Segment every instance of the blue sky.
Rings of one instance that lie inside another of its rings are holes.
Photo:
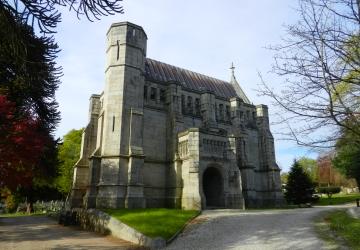
[[[112,22],[130,21],[143,27],[148,36],[147,53],[148,57],[224,80],[230,80],[230,64],[234,61],[236,77],[242,88],[254,104],[264,103],[270,107],[270,115],[277,112],[271,105],[271,100],[257,96],[256,90],[260,81],[257,72],[261,72],[267,83],[276,90],[280,85],[281,79],[270,73],[273,53],[264,47],[282,42],[280,38],[286,34],[284,25],[294,23],[298,18],[294,8],[297,4],[297,0],[226,0],[222,1],[202,0],[193,1],[185,0],[181,1],[167,0],[124,0],[123,5],[126,13],[112,16],[104,17],[99,21],[91,22],[84,19],[78,20],[73,12],[63,11],[63,21],[58,27],[56,39],[62,50],[57,61],[63,68],[62,82],[57,93],[62,119],[55,136],[61,137],[73,128],[77,129],[85,126],[88,118],[88,100],[91,94],[102,92],[104,85],[105,51],[105,35]],[[288,142],[279,140],[274,133],[277,160],[282,169],[287,171],[294,158],[303,156],[316,157],[314,153]],[[275,132],[280,128],[274,126],[270,129]]]

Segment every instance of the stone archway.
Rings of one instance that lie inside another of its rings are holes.
[[[223,207],[224,205],[223,179],[223,178],[219,170],[213,167],[208,167],[205,171],[203,175],[203,191],[205,196],[206,202],[206,207]]]

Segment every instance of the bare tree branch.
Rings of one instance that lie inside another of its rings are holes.
[[[261,75],[259,75],[261,81],[259,94],[270,97],[281,112],[286,111],[277,119],[276,124],[286,124],[286,132],[282,131],[283,138],[295,141],[301,145],[315,147],[331,147],[340,135],[340,129],[349,130],[360,139],[360,33],[359,0],[299,0],[299,6],[298,11],[300,19],[296,24],[287,27],[287,35],[283,40],[282,44],[270,47],[275,53],[272,72],[284,79],[282,85],[275,91],[267,85]]]

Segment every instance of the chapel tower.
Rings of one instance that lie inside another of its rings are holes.
[[[138,97],[143,96],[144,86],[144,75],[147,37],[143,29],[139,26],[127,22],[113,23],[107,33],[106,50],[105,87],[103,94],[94,97],[96,100],[90,108],[93,115],[83,134],[82,157],[75,166],[75,175],[73,192],[71,201],[72,206],[101,207],[145,207],[143,188],[142,168],[144,164],[143,141],[143,99]]]
[[[145,207],[143,195],[141,169],[143,165],[143,147],[142,143],[143,125],[143,100],[138,96],[143,96],[144,82],[144,66],[146,54],[146,50],[147,36],[141,27],[127,22],[112,24],[107,34],[106,53],[105,86],[102,107],[103,113],[101,118],[101,123],[100,144],[101,166],[96,204],[102,204],[108,207]]]

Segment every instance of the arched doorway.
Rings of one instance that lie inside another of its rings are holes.
[[[220,171],[213,167],[208,167],[205,171],[203,175],[203,190],[206,200],[206,207],[220,207],[224,206],[224,204],[223,199],[224,201],[223,192],[223,180]]]

